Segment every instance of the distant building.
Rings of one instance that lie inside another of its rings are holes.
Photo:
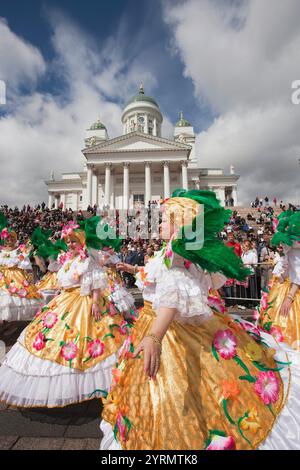
[[[52,172],[48,185],[49,206],[63,204],[65,208],[72,208],[73,210],[86,209],[88,205],[96,204],[101,208],[127,209],[146,205],[151,201],[169,197],[174,189],[179,188],[211,189],[215,191],[222,204],[225,205],[225,200],[230,201],[237,205],[237,183],[239,176],[234,173],[234,167],[230,166],[230,175],[225,175],[223,169],[203,168],[199,165],[199,159],[196,152],[194,127],[180,113],[180,120],[175,124],[173,140],[160,136],[163,119],[159,106],[153,98],[145,95],[142,83],[138,94],[132,97],[122,113],[123,135],[110,139],[104,124],[98,119],[87,131],[83,153],[86,160],[81,173],[64,173],[61,180],[56,180]]]

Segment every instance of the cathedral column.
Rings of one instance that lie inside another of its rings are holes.
[[[182,178],[182,188],[186,190],[188,190],[188,174],[187,169],[188,163],[187,161],[183,161],[181,162]]]
[[[170,176],[169,163],[168,161],[164,161],[163,164],[164,182],[164,199],[169,198],[170,196]]]
[[[111,163],[107,163],[105,169],[105,183],[104,200],[104,204],[105,206],[109,206],[110,202],[110,192],[111,174]]]
[[[115,208],[115,172],[113,171],[111,172],[110,191],[110,208],[113,209]]]
[[[54,194],[50,193],[48,195],[48,208],[51,210],[53,203],[53,195]]]
[[[238,204],[237,193],[237,189],[235,185],[232,190],[232,197],[234,201],[234,206],[236,207]]]
[[[54,201],[55,205],[55,209],[58,209],[59,201],[58,203],[59,197],[59,195],[55,195],[55,200]]]
[[[92,181],[93,169],[93,165],[89,164],[87,166],[87,205],[90,206],[92,205]]]
[[[66,195],[65,193],[61,193],[60,198],[60,203],[64,204],[63,205],[63,210],[67,209],[66,208]]]
[[[156,136],[157,136],[157,120],[155,117],[153,120],[153,135]]]
[[[123,204],[122,206],[124,210],[128,210],[129,206],[129,164],[128,162],[124,162],[123,165]]]
[[[93,172],[92,175],[92,206],[96,205],[94,204],[98,205],[98,174]]]
[[[150,162],[145,162],[145,207],[148,208],[149,204],[149,203],[151,200],[152,195],[151,182],[151,166]]]

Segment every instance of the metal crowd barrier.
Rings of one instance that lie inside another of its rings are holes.
[[[246,282],[240,282],[236,280],[228,280],[223,289],[222,295],[225,300],[226,306],[240,305],[246,308],[254,308],[260,303],[263,288],[267,286],[272,277],[272,272],[274,268],[274,265],[269,263],[259,263],[255,265],[244,265],[253,270],[253,274],[247,278]]]

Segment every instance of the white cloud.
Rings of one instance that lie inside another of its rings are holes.
[[[241,2],[228,2],[217,0],[189,0],[183,3],[168,3],[165,9],[165,19],[172,29],[175,45],[184,65],[185,75],[193,80],[196,95],[199,100],[210,104],[217,117],[208,130],[199,134],[198,148],[201,164],[224,166],[234,163],[238,172],[242,175],[240,182],[240,195],[243,202],[247,202],[257,194],[281,197],[295,201],[300,201],[298,156],[300,158],[300,134],[298,130],[300,119],[300,106],[292,105],[291,98],[292,93],[291,86],[293,81],[300,78],[299,56],[300,44],[300,29],[299,25],[300,5],[299,0],[252,0]]]
[[[43,58],[39,50],[12,32],[4,18],[0,18],[0,35],[1,39],[0,44],[0,79],[5,81],[7,86],[7,92],[14,91],[16,87],[23,86],[29,87],[35,84],[38,79],[46,70],[46,66]]]
[[[48,12],[48,18],[53,30],[52,41],[54,52],[54,61],[47,65],[47,73],[61,80],[65,85],[58,95],[33,91],[25,95],[16,88],[13,93],[8,114],[0,119],[0,203],[15,204],[21,205],[25,202],[36,203],[47,199],[46,188],[42,181],[49,177],[52,168],[56,176],[65,171],[77,171],[82,169],[83,157],[80,150],[84,147],[85,130],[99,116],[107,127],[110,137],[118,135],[122,132],[121,125],[122,104],[118,105],[113,101],[122,100],[134,93],[141,78],[149,88],[155,85],[155,78],[140,65],[138,56],[129,64],[121,44],[121,37],[109,38],[105,44],[98,44],[78,27],[58,12]],[[27,76],[34,85],[46,70],[45,62],[40,52],[13,33],[5,22],[0,23],[9,39],[9,60],[6,58],[6,78],[12,70],[16,70],[18,78],[16,84],[21,83]],[[168,130],[171,124],[166,120],[165,126]],[[7,50],[1,50],[4,56],[8,55]],[[129,72],[124,71],[130,65]]]

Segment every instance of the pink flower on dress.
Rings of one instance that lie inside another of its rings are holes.
[[[272,326],[270,330],[270,334],[274,337],[277,342],[284,342],[284,337],[281,328],[278,326]]]
[[[254,309],[253,311],[253,315],[252,317],[254,321],[258,321],[260,317],[260,313],[259,313],[258,309]]]
[[[272,370],[267,372],[260,372],[257,380],[254,385],[255,390],[258,395],[262,400],[265,405],[268,405],[272,403],[276,403],[278,399],[279,395],[279,382],[274,372]]]
[[[61,238],[63,238],[70,235],[74,232],[74,230],[79,228],[79,226],[76,222],[72,221],[71,221],[63,227],[61,235]]]
[[[4,228],[1,232],[0,236],[1,240],[3,240],[7,239],[9,234],[8,232],[8,228]]]
[[[24,253],[25,252],[27,251],[27,248],[25,244],[20,244],[19,246],[19,250]]]
[[[236,448],[235,442],[233,437],[231,436],[222,435],[211,433],[209,445],[206,448],[206,450],[211,450],[215,451],[220,450],[235,450]]]
[[[56,313],[51,311],[50,311],[45,314],[45,315],[42,322],[44,327],[47,328],[53,328],[53,327],[56,323],[58,321],[58,317]]]
[[[88,350],[89,356],[93,357],[91,358],[96,358],[102,355],[104,351],[104,343],[97,339],[89,344]]]
[[[171,248],[169,247],[167,247],[165,252],[165,256],[168,258],[171,258],[173,256],[173,252]]]
[[[33,347],[38,351],[42,350],[45,346],[46,345],[44,336],[40,331],[36,337],[33,344]]]
[[[78,348],[75,343],[71,341],[71,342],[65,344],[61,349],[61,355],[66,361],[72,360],[76,357],[78,350]]]
[[[259,337],[261,336],[259,328],[257,327],[253,324],[245,320],[241,319],[240,318],[239,322],[242,327],[246,332],[255,334],[256,335]]]
[[[23,288],[24,289],[20,289],[18,292],[18,295],[22,298],[26,298],[28,294],[28,291],[27,290]]]
[[[121,335],[126,335],[127,333],[127,322],[124,320],[123,320],[120,325],[119,327],[119,331]]]
[[[110,316],[114,316],[118,313],[116,308],[114,304],[111,302],[109,305],[108,310],[109,308],[109,314]]]
[[[127,440],[128,433],[130,428],[129,429],[130,424],[129,419],[124,416],[123,415],[121,411],[119,411],[117,416],[117,420],[116,425],[120,435],[121,440],[124,442]]]
[[[213,344],[215,348],[223,359],[231,359],[236,356],[237,352],[236,348],[237,346],[237,340],[235,336],[230,329],[225,329],[227,330],[219,330],[215,335]]]
[[[267,310],[268,306],[268,296],[266,292],[265,291],[262,295],[260,304],[261,308],[263,311]]]
[[[8,289],[9,293],[12,295],[17,294],[18,290],[16,286],[12,284],[11,284]]]
[[[29,287],[29,282],[26,280],[24,280],[22,284],[24,288],[25,287]]]
[[[221,313],[224,313],[225,311],[225,307],[221,299],[217,297],[209,295],[208,298],[208,305],[212,308]]]

